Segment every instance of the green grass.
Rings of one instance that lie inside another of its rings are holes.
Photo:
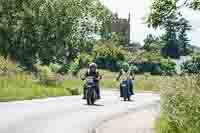
[[[176,78],[174,77],[167,78],[163,76],[154,76],[147,74],[143,75],[136,75],[134,83],[134,87],[136,91],[159,91],[162,86],[169,82],[173,81]],[[117,78],[118,73],[108,71],[104,70],[99,70],[101,75],[103,76],[103,78],[100,83],[101,87],[101,88],[106,89],[118,89],[119,87],[119,81],[116,81],[116,76]],[[86,70],[83,70],[80,72],[81,74]],[[78,77],[80,77],[80,73],[79,75]]]
[[[83,73],[86,70],[81,70],[81,71],[77,77],[73,77],[68,75],[66,76],[66,80],[62,83],[58,85],[54,86],[45,85],[40,83],[40,82],[33,80],[33,77],[27,74],[22,73],[18,73],[11,76],[0,76],[0,101],[21,100],[38,98],[42,98],[60,96],[73,95],[77,94],[82,93],[84,81],[81,80],[80,77]],[[159,91],[160,86],[164,81],[165,83],[165,78],[163,77],[158,76],[142,75],[137,75],[136,78],[134,85],[134,89],[137,91],[141,90],[148,91]],[[103,76],[103,80],[100,83],[102,89],[118,89],[119,87],[119,82],[115,80],[118,74],[118,73],[103,70],[99,70],[101,75]],[[13,66],[11,61],[9,66]],[[12,69],[16,69],[14,68],[12,67]]]
[[[161,116],[160,118],[156,120],[155,125],[156,133],[177,133],[173,127],[171,125],[165,116]]]
[[[161,94],[161,115],[160,119],[156,122],[156,127],[157,133],[199,133],[200,129],[200,75],[189,75],[191,76],[186,76],[178,77],[174,80],[170,82],[166,83],[166,85],[162,87]]]
[[[20,73],[12,76],[0,76],[0,101],[21,100],[38,98],[42,98],[59,96],[63,96],[82,93],[84,81],[77,77],[73,77],[67,76],[67,79],[61,84],[54,86],[49,86],[42,84],[37,81],[34,81],[32,77],[29,75]],[[148,91],[159,91],[160,86],[159,85],[163,82],[164,78],[159,76],[152,76],[138,75],[135,80],[134,89],[137,91],[141,90]],[[111,72],[102,70],[99,71],[103,75],[103,79],[100,83],[102,89],[118,89],[119,87],[119,83],[116,79],[118,73]]]
[[[54,86],[49,86],[42,84],[38,81],[33,80],[33,79],[30,75],[19,73],[21,74],[18,74],[10,76],[0,76],[0,101],[20,100],[31,99],[39,98],[54,97],[59,96],[63,96],[79,94],[79,92],[74,92],[78,90],[80,90],[80,86],[82,86],[83,82],[80,80],[65,80],[64,82]]]

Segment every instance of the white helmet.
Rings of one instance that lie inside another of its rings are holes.
[[[96,69],[97,67],[96,63],[90,63],[89,66],[89,68],[95,67]]]

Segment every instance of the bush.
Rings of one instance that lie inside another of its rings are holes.
[[[88,64],[93,61],[93,59],[92,55],[86,54],[87,53],[83,53],[78,56],[79,63],[81,68],[88,67]]]
[[[47,66],[43,66],[37,65],[38,72],[38,76],[41,83],[49,86],[56,86],[60,84],[60,83],[59,79],[58,79],[56,74],[52,72],[50,68]]]
[[[118,71],[120,69],[120,65],[125,59],[125,57],[123,51],[119,48],[109,43],[102,43],[104,44],[98,45],[96,46],[94,50],[94,60],[97,64],[99,68],[104,69],[108,69],[112,71]]]
[[[51,63],[50,66],[51,71],[55,73],[58,73],[61,68],[62,67],[58,64],[55,64]]]
[[[73,63],[70,64],[69,70],[72,74],[73,76],[77,76],[77,75],[79,72],[81,68],[80,65],[80,60],[78,58],[74,60]]]
[[[166,75],[170,75],[170,76],[175,74],[176,73],[175,68],[176,70],[176,65],[172,60],[168,59],[162,59],[160,63],[160,67],[162,72],[162,74]]]
[[[166,59],[162,57],[159,53],[153,52],[146,52],[139,54],[132,62],[131,60],[131,64],[136,66],[138,69],[137,73],[143,74],[144,73],[148,72],[152,74],[153,75],[171,75],[176,73],[175,70],[176,64],[170,59]]]
[[[183,73],[187,73],[194,74],[200,73],[200,56],[194,56],[193,59],[184,63],[181,68],[183,72]]]
[[[200,74],[199,76],[181,77],[179,77],[175,80],[169,84],[163,86],[163,88],[161,96],[161,109],[162,115],[161,120],[165,120],[163,121],[169,125],[163,129],[160,133],[199,133],[200,129]],[[159,124],[159,127],[161,127],[163,122]]]

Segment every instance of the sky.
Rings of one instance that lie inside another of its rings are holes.
[[[126,18],[128,18],[129,11],[131,14],[131,41],[134,41],[139,42],[143,45],[143,41],[149,33],[151,33],[157,36],[163,33],[159,30],[155,30],[147,27],[147,26],[144,22],[145,15],[146,17],[150,11],[151,0],[100,0],[113,12],[117,12],[119,15],[119,17]],[[185,9],[183,10],[185,18],[189,20],[191,25],[192,25],[192,30],[188,35],[191,40],[191,44],[193,45],[200,46],[200,11],[194,11],[190,9]]]

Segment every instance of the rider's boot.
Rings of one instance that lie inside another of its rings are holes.
[[[101,99],[100,93],[100,89],[98,85],[96,87],[97,99]]]

